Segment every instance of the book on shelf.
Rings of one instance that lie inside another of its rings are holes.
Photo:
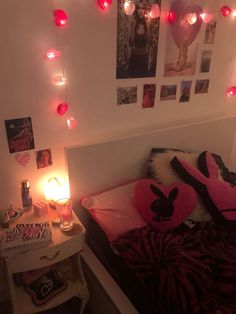
[[[42,248],[47,246],[50,242],[52,237],[49,221],[41,223],[24,223],[18,224],[11,228],[9,228],[3,231],[1,247],[1,254],[3,257],[12,256],[30,250]]]

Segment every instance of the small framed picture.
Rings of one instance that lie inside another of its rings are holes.
[[[119,87],[117,90],[117,105],[123,105],[135,103],[137,102],[137,86],[133,86],[135,87]]]
[[[39,169],[51,166],[52,164],[52,158],[51,149],[44,149],[35,152],[37,168]]]
[[[208,93],[209,84],[209,80],[208,79],[206,80],[198,80],[196,81],[195,90],[195,94],[206,93]]]
[[[145,84],[143,90],[143,96],[142,107],[145,108],[150,108],[154,107],[155,101],[156,89],[156,85],[154,84]]]
[[[181,86],[180,97],[179,102],[188,102],[190,99],[190,95],[191,91],[192,81],[183,81],[181,82]]]
[[[176,99],[176,97],[177,85],[162,85],[161,88],[160,99],[161,101],[166,100],[172,100]]]

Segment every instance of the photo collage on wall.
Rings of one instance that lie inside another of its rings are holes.
[[[124,8],[124,0],[118,0],[117,26],[117,48],[116,71],[116,79],[149,78],[156,78],[156,70],[158,50],[160,18],[151,18],[150,13],[154,5],[161,5],[161,0],[135,0],[134,3],[135,6],[132,15],[126,15]],[[117,105],[126,104],[137,103],[137,86],[129,87],[117,87]],[[152,108],[155,102],[156,88],[156,84],[143,84],[142,108]]]
[[[214,44],[216,28],[216,21],[212,20],[205,25],[200,18],[196,18],[194,22],[191,22],[194,17],[199,17],[206,0],[201,0],[196,3],[196,0],[170,0],[170,11],[176,12],[176,20],[172,23],[168,24],[163,76],[166,78],[172,78],[172,84],[167,84],[160,86],[160,98],[156,99],[161,101],[170,100],[177,100],[181,103],[189,102],[193,95],[208,93],[210,81],[206,76],[210,73],[213,50],[212,45]],[[154,4],[161,6],[161,1],[151,0],[139,0],[133,1],[135,8],[133,14],[129,15],[125,14],[124,5],[124,0],[118,0],[117,29],[117,46],[116,77],[120,83],[120,79],[145,78],[155,78],[151,84],[142,83],[142,91],[138,92],[138,84],[132,87],[117,87],[117,105],[138,103],[138,94],[142,96],[142,108],[153,108],[155,104],[155,99],[157,95],[156,85],[156,70],[158,50],[160,18],[150,19],[150,12]],[[201,31],[204,27],[204,36],[200,36]],[[185,77],[187,78],[179,82],[180,77]],[[189,79],[189,76],[194,76],[194,80]],[[178,79],[173,84],[173,78]]]
[[[15,153],[15,161],[21,166],[26,167],[31,159],[31,155],[29,150],[35,149],[35,142],[34,137],[31,117],[26,117],[20,118],[15,119],[5,120],[5,126],[9,151],[11,153]],[[44,168],[52,165],[52,157],[51,148],[40,150],[35,152],[35,158],[37,169]]]
[[[193,17],[192,13],[194,13],[198,16],[202,12],[202,8],[204,5],[204,1],[197,2],[193,0],[172,0],[170,8],[171,11],[177,12],[175,23],[170,23],[168,27],[166,51],[164,71],[164,77],[173,77],[198,75],[202,76],[209,73],[211,64],[212,54],[212,44],[214,43],[216,27],[216,21],[213,20],[206,24],[203,24],[202,19],[197,18],[192,25],[191,20]],[[179,102],[187,102],[190,100],[191,90],[194,82],[190,80],[182,80],[176,90],[179,88]],[[203,94],[208,92],[210,80],[207,78],[196,78],[193,93],[196,94]],[[162,86],[160,100],[164,100],[169,99],[163,96],[163,94],[166,89],[170,90],[172,85],[168,86]],[[203,42],[201,40],[200,32],[203,26],[205,25],[205,31]],[[200,58],[200,66],[198,70],[198,58]],[[188,17],[188,12],[192,12]],[[171,99],[175,99],[174,95]]]

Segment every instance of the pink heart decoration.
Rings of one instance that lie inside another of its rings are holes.
[[[28,152],[24,152],[26,153],[20,154],[20,153],[15,155],[15,159],[21,166],[26,167],[27,164],[30,160],[30,154]]]
[[[134,204],[139,213],[141,214],[142,218],[160,232],[166,232],[172,230],[180,225],[193,211],[196,205],[196,194],[192,187],[184,183],[174,183],[167,186],[161,185],[150,179],[143,179],[136,184],[134,190]]]
[[[172,4],[170,10],[170,11],[174,11],[176,15],[176,20],[174,23],[170,24],[171,33],[174,40],[178,48],[182,45],[183,41],[188,40],[188,46],[194,41],[198,34],[200,30],[202,22],[202,17],[201,19],[200,15],[202,12],[202,8],[199,6],[194,4],[190,5],[188,5],[185,1],[181,0],[175,0]],[[197,16],[197,22],[191,25],[187,22],[187,14],[193,14],[194,12]]]

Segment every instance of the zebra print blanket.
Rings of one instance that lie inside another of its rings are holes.
[[[217,225],[213,222],[209,222],[199,225],[187,230],[184,228],[168,233],[159,233],[148,226],[130,231],[113,242],[113,244],[130,268],[133,270],[144,286],[150,293],[152,297],[162,308],[164,313],[171,314],[227,314],[236,313],[236,231],[229,230],[225,227]]]

